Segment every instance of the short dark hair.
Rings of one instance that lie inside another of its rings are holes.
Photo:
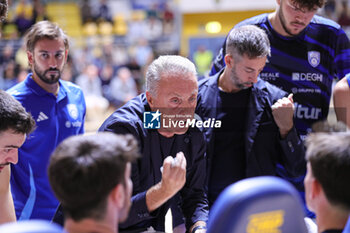
[[[270,55],[270,44],[269,40],[265,31],[253,25],[247,25],[232,29],[228,35],[226,42],[226,54],[230,54],[235,57],[240,56],[247,55],[250,59],[263,57]]]
[[[10,95],[3,90],[0,90],[0,132],[8,130],[12,130],[16,133],[27,134],[27,135],[33,131],[35,127],[35,122],[31,114],[27,112],[20,102]]]
[[[312,10],[316,7],[321,8],[322,8],[325,3],[325,0],[292,0],[292,3],[296,5],[298,8]]]
[[[8,1],[6,0],[0,0],[0,21],[2,21],[6,19],[7,18],[8,8]]]
[[[58,25],[49,21],[41,21],[37,23],[31,26],[31,27],[27,32],[25,36],[26,46],[27,51],[33,52],[35,47],[36,42],[42,39],[48,39],[53,40],[58,39],[62,39],[64,43],[66,51],[67,50],[69,49],[69,44],[68,37]]]
[[[56,196],[61,203],[64,213],[73,220],[78,221],[84,218],[102,219],[105,215],[107,204],[107,197],[112,190],[120,183],[124,185],[126,164],[132,161],[139,156],[139,151],[136,139],[131,135],[119,135],[109,132],[100,132],[96,134],[84,136],[80,135],[73,136],[66,139],[57,147],[50,159],[48,171],[49,180],[52,188]]]
[[[307,149],[306,156],[307,161],[310,162],[313,175],[315,178],[321,185],[329,202],[334,205],[350,210],[350,188],[348,184],[350,177],[350,132],[336,132],[337,129],[343,129],[342,123],[338,123],[334,126],[328,126],[318,132],[312,133],[307,137],[306,142]],[[328,129],[331,132],[324,132]]]

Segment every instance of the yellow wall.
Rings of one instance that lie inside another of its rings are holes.
[[[258,11],[240,11],[230,12],[208,13],[202,13],[184,14],[183,17],[182,33],[181,40],[181,49],[180,53],[185,56],[189,55],[188,54],[188,44],[189,38],[194,37],[209,37],[226,36],[227,34],[233,26],[243,20],[251,17],[256,15],[268,12],[272,12],[273,10],[268,11],[264,10]],[[220,32],[216,34],[210,34],[205,31],[205,24],[210,21],[217,21],[221,23],[222,27]]]

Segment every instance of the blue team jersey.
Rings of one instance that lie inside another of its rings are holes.
[[[47,173],[48,162],[51,154],[59,143],[69,136],[84,133],[84,121],[86,109],[84,97],[80,88],[74,84],[61,80],[59,81],[60,87],[57,97],[41,88],[31,77],[30,73],[25,80],[7,91],[12,95],[24,106],[27,111],[31,113],[36,122],[36,130],[28,137],[23,145],[19,150],[19,157],[18,164],[11,167],[11,189],[14,201],[17,219],[21,220],[37,218],[51,220],[58,205],[58,202],[53,193],[49,184]]]
[[[268,14],[262,14],[243,21],[234,27],[246,25],[255,25],[265,30],[269,38],[271,45],[271,55],[268,59],[266,65],[260,75],[261,78],[279,87],[289,93],[294,93],[295,111],[294,115],[296,127],[303,138],[310,130],[313,123],[327,118],[332,88],[332,83],[334,78],[342,79],[350,70],[350,59],[349,40],[344,32],[339,25],[328,19],[318,16],[314,16],[310,23],[298,36],[292,37],[285,37],[278,34],[272,27],[268,19]],[[211,72],[211,76],[219,71],[225,66],[223,58],[225,53],[225,42],[214,62]]]

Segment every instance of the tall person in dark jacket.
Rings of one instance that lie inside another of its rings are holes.
[[[109,131],[119,134],[132,134],[138,139],[142,156],[132,167],[132,179],[134,186],[131,209],[127,221],[119,226],[121,231],[138,230],[152,226],[155,230],[164,231],[164,218],[167,211],[171,207],[173,218],[173,227],[182,225],[184,215],[186,228],[190,232],[197,233],[204,232],[208,213],[208,203],[204,189],[206,168],[204,135],[198,128],[184,125],[175,126],[169,123],[193,118],[196,104],[198,90],[196,72],[194,64],[187,59],[180,56],[161,56],[150,64],[146,74],[146,92],[136,97],[114,112],[101,126],[100,131]]]
[[[259,74],[264,68],[267,57],[270,53],[270,46],[268,38],[264,31],[255,26],[244,26],[232,30],[227,38],[225,60],[226,66],[218,74],[202,80],[199,84],[198,102],[196,112],[203,120],[212,119],[221,120],[221,128],[209,128],[205,130],[208,146],[207,150],[208,164],[208,196],[209,202],[211,206],[222,190],[229,185],[244,178],[265,175],[276,175],[276,167],[280,164],[286,168],[289,176],[294,177],[304,174],[306,167],[304,159],[305,152],[304,147],[294,127],[293,120],[293,114],[294,108],[292,95],[287,96],[285,92],[259,78]]]

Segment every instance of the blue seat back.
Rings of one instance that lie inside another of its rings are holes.
[[[50,221],[40,220],[24,220],[26,221],[21,221],[9,223],[1,225],[0,226],[0,232],[7,233],[60,233],[65,232],[62,227],[54,223],[48,222]]]
[[[208,226],[208,233],[261,233],[267,232],[300,233],[306,233],[307,229],[304,220],[304,212],[302,208],[302,203],[298,193],[293,186],[281,178],[265,176],[267,177],[257,177],[245,179],[229,186],[223,191],[214,204],[210,212]]]

